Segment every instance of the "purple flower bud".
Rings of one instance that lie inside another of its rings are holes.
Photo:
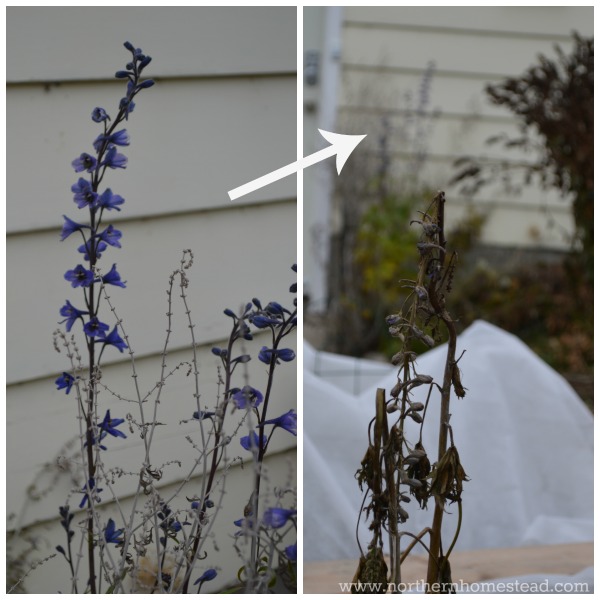
[[[211,581],[217,577],[217,571],[214,569],[209,569],[194,582],[194,585],[197,585],[203,583],[207,581]]]
[[[99,107],[96,107],[92,112],[91,117],[93,121],[98,123],[103,122],[110,119],[110,118],[104,109]]]

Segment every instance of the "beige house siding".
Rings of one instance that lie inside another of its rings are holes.
[[[585,36],[593,36],[593,7],[343,7],[341,18],[341,39],[337,48],[327,44],[316,23],[326,21],[328,8],[315,7],[305,8],[305,20],[312,28],[312,36],[304,34],[321,54],[322,64],[337,63],[338,82],[335,102],[339,132],[368,134],[363,147],[376,151],[383,114],[389,116],[392,129],[390,144],[393,172],[401,173],[412,156],[398,130],[403,121],[404,97],[408,91],[412,94],[414,106],[418,98],[420,82],[430,60],[435,64],[429,95],[428,111],[440,111],[427,141],[428,157],[422,179],[435,189],[447,189],[448,207],[447,216],[450,221],[459,219],[468,205],[467,199],[460,196],[457,188],[448,188],[447,184],[454,171],[451,165],[455,159],[466,154],[516,160],[527,158],[517,152],[506,154],[484,144],[488,137],[503,132],[515,134],[517,124],[511,113],[490,103],[484,92],[485,86],[522,73],[535,62],[539,54],[555,57],[554,45],[558,44],[567,52],[571,50],[573,30]],[[483,242],[492,245],[565,249],[572,225],[569,203],[552,191],[543,191],[534,187],[525,188],[521,196],[510,198],[499,185],[485,188],[472,199],[473,206],[487,217],[482,237]],[[314,132],[319,123],[322,102],[328,102],[317,88],[305,86],[307,125]],[[305,242],[306,278],[308,286],[319,279],[319,262],[310,256],[316,251]],[[314,232],[323,229],[322,213],[312,216],[310,207],[304,226],[305,240],[315,239]],[[316,172],[306,172],[304,188],[318,187]],[[318,135],[307,131],[307,144],[319,145]],[[556,226],[548,227],[551,216]]]
[[[109,249],[98,264],[107,272],[115,261],[128,289],[113,288],[110,295],[127,330],[144,391],[158,382],[166,328],[168,277],[179,265],[183,248],[195,253],[187,296],[196,326],[203,403],[211,407],[217,392],[217,360],[209,348],[222,343],[231,326],[222,309],[236,309],[254,297],[292,304],[288,289],[296,275],[289,269],[296,260],[296,179],[288,178],[231,203],[226,192],[279,166],[283,157],[296,157],[296,7],[96,8],[9,7],[7,13],[7,366],[7,512],[19,515],[8,527],[38,525],[32,532],[42,535],[75,485],[64,475],[41,502],[33,500],[25,491],[33,481],[40,490],[52,482],[56,455],[68,453],[61,445],[78,434],[74,398],[55,390],[54,379],[69,366],[67,357],[52,348],[52,333],[58,326],[60,308],[68,297],[76,306],[81,294],[62,279],[65,271],[82,261],[74,237],[59,243],[63,214],[78,220],[70,188],[77,178],[69,163],[83,151],[89,151],[100,127],[89,119],[94,106],[103,106],[110,114],[123,94],[124,85],[111,76],[129,60],[122,42],[129,40],[154,58],[144,73],[156,80],[156,86],[136,97],[136,107],[126,126],[131,138],[128,169],[107,173],[104,184],[126,199],[121,212],[106,218],[123,232],[122,250]],[[179,424],[194,413],[192,381],[183,373],[173,376],[164,390],[159,416],[168,426],[156,429],[156,462],[194,456],[183,435],[197,431],[197,424]],[[295,438],[282,432],[274,436],[270,479],[295,484]],[[191,358],[191,344],[183,306],[176,291],[173,328],[167,360],[169,368]],[[106,352],[103,381],[127,399],[134,398],[128,355]],[[271,416],[276,416],[296,406],[296,375],[295,362],[280,369]],[[107,463],[132,470],[140,462],[141,440],[130,436],[107,451]],[[28,579],[31,591],[63,590],[66,573],[60,564]],[[116,417],[138,409],[106,392],[100,398]],[[235,469],[230,473],[229,494],[238,501],[247,495],[243,477]],[[265,386],[264,370],[256,359],[250,363],[249,377],[256,387]],[[163,484],[172,484],[185,477],[185,469],[166,468]],[[249,350],[254,354],[271,340],[259,335]],[[219,546],[230,545],[230,530],[217,532]],[[118,481],[117,492],[127,497],[132,482]],[[235,440],[230,459],[244,452]]]

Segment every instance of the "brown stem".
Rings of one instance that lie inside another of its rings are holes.
[[[455,365],[456,343],[456,330],[453,321],[445,308],[442,294],[438,286],[438,279],[432,276],[429,285],[429,298],[434,311],[443,321],[448,331],[449,336],[443,383],[441,393],[441,401],[438,448],[438,461],[440,461],[446,452],[448,440],[448,430],[450,415],[450,396],[453,370]],[[436,559],[441,556],[441,532],[444,510],[444,505],[436,501],[430,537],[430,551],[427,575],[427,582],[430,587],[439,580],[440,562]],[[436,198],[437,205],[438,239],[440,248],[437,258],[440,271],[445,262],[446,254],[445,248],[446,242],[443,231],[444,219],[444,196],[441,192]]]

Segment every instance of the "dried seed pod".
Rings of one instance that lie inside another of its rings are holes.
[[[409,516],[408,512],[401,507],[402,506],[396,506],[399,518],[399,520],[402,524],[408,520]]]
[[[404,458],[403,463],[405,465],[411,466],[416,464],[421,460],[417,457],[411,456],[409,455],[408,457]]]
[[[404,352],[397,352],[399,353],[394,354],[391,359],[391,363],[395,366],[396,366],[403,363],[404,361]]]
[[[417,338],[424,342],[428,347],[432,348],[434,344],[434,340],[428,335],[415,326],[413,325],[411,329],[416,338]]]
[[[386,408],[387,413],[390,414],[399,410],[399,406],[397,404],[393,403],[392,404],[388,404]]]
[[[391,360],[392,364],[396,366],[403,364],[405,360],[413,363],[416,358],[416,353],[411,351],[405,352],[399,352],[394,355]]]
[[[401,501],[406,503],[410,503],[410,497],[405,494],[401,492],[399,495],[400,502]]]
[[[401,328],[396,326],[393,326],[389,328],[389,332],[392,337],[395,337],[399,339],[401,343],[403,343],[405,339],[405,335],[401,332]]]
[[[390,395],[394,398],[398,398],[399,395],[402,390],[403,384],[403,382],[398,381],[392,389],[390,393]]]
[[[419,413],[410,411],[408,414],[416,423],[423,423],[423,418]]]
[[[434,342],[433,338],[428,335],[426,335],[422,338],[421,338],[424,343],[430,348],[433,348],[434,344]]]
[[[410,410],[418,412],[423,410],[424,408],[424,404],[420,402],[412,402],[414,403],[410,403]]]
[[[428,375],[421,374],[417,374],[413,380],[413,381],[417,381],[421,384],[428,384],[433,382],[433,377],[432,377]]]

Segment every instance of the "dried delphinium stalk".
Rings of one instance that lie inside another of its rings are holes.
[[[391,334],[401,341],[401,350],[393,356],[392,363],[399,367],[397,383],[390,392],[390,400],[385,399],[385,390],[377,389],[376,416],[369,426],[369,446],[356,477],[361,488],[367,487],[362,509],[371,520],[370,529],[373,533],[366,555],[361,551],[361,557],[354,581],[353,592],[386,592],[390,583],[392,591],[400,591],[402,562],[416,545],[420,544],[427,549],[429,556],[426,591],[448,593],[452,590],[449,558],[458,537],[462,520],[461,496],[463,483],[467,478],[454,443],[450,421],[450,396],[452,387],[457,397],[465,397],[456,355],[456,327],[445,307],[445,295],[450,292],[456,261],[456,254],[447,252],[444,231],[444,193],[440,191],[418,221],[412,221],[423,229],[417,246],[420,258],[416,280],[402,282],[411,292],[400,312],[387,318]],[[447,336],[447,352],[443,380],[440,386],[430,375],[418,373],[413,344],[419,342],[430,348]],[[423,510],[432,496],[435,503],[432,525],[416,535],[399,529],[399,525],[407,521],[410,516],[402,505],[414,499]],[[432,466],[427,449],[423,446],[423,428],[431,398],[440,397],[439,430],[437,461]],[[447,547],[442,546],[441,529],[445,506],[448,501],[458,504],[458,525],[453,539]],[[420,425],[418,440],[408,440],[406,434],[407,418]],[[413,390],[421,385],[429,388],[425,403],[413,401]],[[388,536],[390,549],[389,578],[383,555],[384,534]],[[410,544],[401,551],[401,536],[412,537]],[[388,418],[393,415],[397,420],[389,427]],[[379,584],[376,591],[371,584]]]

